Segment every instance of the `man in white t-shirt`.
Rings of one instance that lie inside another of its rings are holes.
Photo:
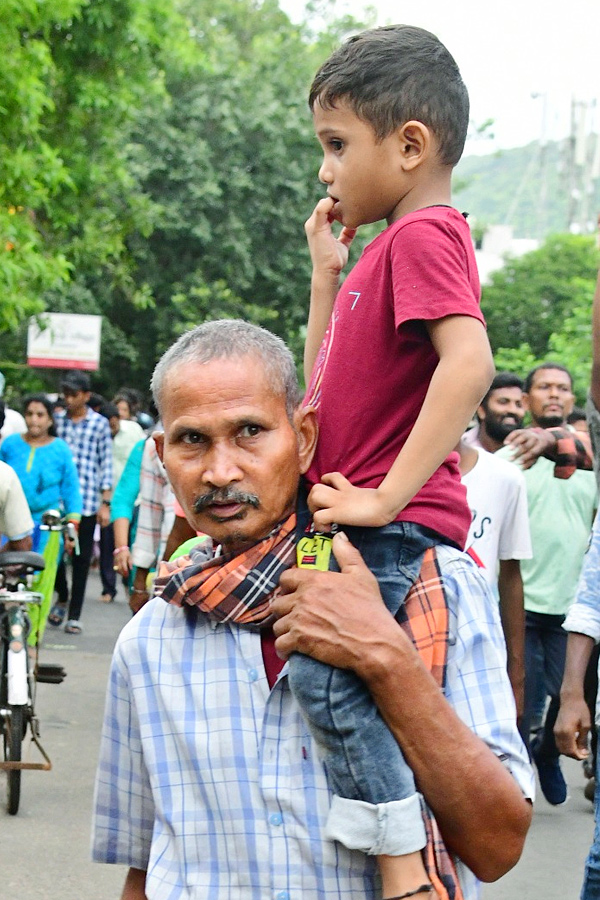
[[[523,584],[520,569],[520,560],[532,557],[529,527],[526,486],[523,474],[511,463],[461,441],[458,448],[462,481],[467,490],[467,498],[472,515],[472,520],[466,549],[483,567],[482,572],[499,597],[501,618],[507,646],[507,669],[515,697],[518,715],[522,714],[524,699],[524,642],[525,622]]]
[[[525,413],[522,397],[523,393],[522,380],[515,373],[501,372],[496,375],[476,412],[477,425],[466,432],[463,439],[466,445],[481,448],[493,453],[502,447],[507,436],[513,431],[521,428]]]

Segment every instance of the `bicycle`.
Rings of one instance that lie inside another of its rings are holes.
[[[33,646],[27,643],[31,628],[30,611],[35,610],[39,619],[39,610],[44,598],[40,592],[32,589],[36,572],[43,573],[46,563],[42,555],[29,551],[0,551],[0,721],[3,743],[3,759],[0,763],[0,769],[7,772],[7,812],[14,816],[19,810],[21,791],[21,774],[24,769],[51,770],[52,762],[41,744],[39,721],[35,711],[36,682],[61,683],[66,674],[61,665],[39,665],[37,640]],[[23,762],[22,757],[22,745],[29,729],[32,740],[43,758],[44,762]]]

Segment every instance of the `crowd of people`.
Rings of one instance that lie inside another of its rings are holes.
[[[587,409],[575,409],[572,375],[558,360],[546,360],[528,373],[495,372],[479,303],[480,291],[469,225],[450,204],[451,171],[461,155],[468,122],[468,96],[455,62],[436,37],[418,28],[394,26],[363,32],[338,49],[315,76],[309,100],[323,156],[319,177],[328,188],[306,225],[313,272],[304,362],[307,393],[301,397],[294,360],[283,342],[263,328],[233,319],[205,323],[184,334],[158,361],[151,384],[160,423],[140,419],[133,393],[123,388],[110,403],[92,393],[88,374],[69,371],[60,384],[63,406],[59,413],[42,393],[24,398],[22,426],[14,416],[0,446],[0,526],[12,546],[44,546],[38,522],[49,505],[77,523],[80,553],[58,571],[49,624],[79,635],[89,567],[97,538],[103,602],[112,602],[122,577],[133,616],[118,638],[111,667],[94,802],[93,857],[129,867],[122,900],[335,896],[475,900],[480,880],[496,880],[518,861],[532,817],[535,765],[542,794],[555,807],[568,799],[560,753],[586,760],[590,786],[596,781],[588,741],[597,689],[592,648],[600,638],[600,526],[596,518],[600,451],[600,276],[594,304],[593,370]],[[341,280],[357,227],[384,219],[388,225]],[[600,899],[600,828],[588,861],[582,897]],[[23,490],[30,513],[4,515],[5,496]]]
[[[82,630],[81,617],[90,566],[97,552],[103,592],[98,600],[111,603],[117,592],[114,534],[111,518],[112,496],[132,449],[138,444],[142,446],[155,421],[148,417],[142,419],[144,429],[135,416],[139,403],[135,389],[122,389],[111,404],[100,395],[92,393],[90,377],[86,372],[69,371],[60,382],[60,394],[54,399],[43,393],[30,394],[24,398],[21,412],[1,405],[0,460],[16,472],[34,527],[19,538],[34,550],[43,554],[50,534],[43,526],[43,515],[52,509],[75,525],[78,537],[77,552],[69,545],[67,554],[60,553],[56,577],[42,608],[50,625],[57,627],[63,625],[67,633],[80,634]],[[15,536],[4,531],[6,537],[14,541]],[[137,503],[138,484],[133,504]]]

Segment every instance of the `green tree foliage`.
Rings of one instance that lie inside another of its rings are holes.
[[[525,343],[516,348],[499,348],[494,354],[494,363],[498,372],[508,371],[523,377],[532,369],[536,366],[539,360],[532,351],[529,345]]]
[[[593,291],[593,284],[583,279],[574,279],[573,305],[560,330],[552,334],[549,340],[547,357],[558,361],[567,367],[572,374],[575,394],[580,404],[584,401],[590,384],[591,358],[591,311]]]
[[[208,45],[204,38],[205,31],[196,17],[194,31],[202,42],[196,65],[188,72],[175,71],[167,81],[172,103],[164,119],[141,122],[138,159],[146,191],[161,210],[150,238],[139,237],[135,250],[138,272],[150,287],[155,306],[146,337],[161,352],[181,330],[210,317],[240,315],[269,326],[287,338],[297,336],[304,320],[310,275],[302,225],[322,191],[316,179],[318,154],[305,97],[313,66],[300,30],[293,27],[274,4],[253,9],[246,1],[210,6],[212,21]]]
[[[14,329],[22,318],[43,309],[41,296],[44,289],[68,277],[69,269],[67,259],[60,249],[47,247],[41,220],[46,219],[58,192],[71,184],[68,171],[57,149],[46,136],[44,122],[54,108],[51,85],[54,67],[47,36],[56,22],[66,21],[81,8],[83,0],[49,0],[43,5],[31,0],[5,0],[0,6],[0,82],[2,86],[0,101],[0,330]]]
[[[35,85],[41,95],[34,147],[38,169],[41,149],[57,163],[47,202],[13,196],[11,219],[22,213],[36,241],[27,270],[29,279],[42,258],[50,265],[34,286],[32,308],[18,307],[0,293],[13,332],[3,343],[3,355],[23,360],[24,328],[17,325],[35,309],[103,314],[102,360],[96,385],[108,393],[123,383],[145,386],[158,355],[180,332],[209,317],[241,316],[271,327],[300,350],[311,273],[302,224],[325,189],[317,181],[319,152],[305,98],[315,68],[349,29],[360,26],[347,20],[320,27],[319,34],[292,24],[274,0],[55,0],[45,4],[45,22],[35,21],[27,32],[16,0],[8,17],[16,47],[35,34],[44,63]],[[48,385],[55,383],[55,372],[41,374]],[[38,4],[28,0],[30,14],[38,13]]]
[[[573,375],[575,392],[579,402],[583,401],[589,384],[591,361],[591,309],[598,268],[598,253],[591,237],[560,235],[549,238],[539,249],[516,260],[509,260],[505,268],[492,276],[492,285],[483,288],[482,307],[486,316],[497,369],[513,371],[523,376],[536,365],[550,359],[566,366]]]
[[[507,260],[504,268],[492,274],[491,284],[483,289],[482,306],[488,325],[488,332],[493,349],[509,347],[515,348],[527,343],[537,357],[547,352],[550,335],[562,329],[575,304],[591,285],[590,298],[592,294],[598,265],[597,253],[592,238],[572,235],[555,235],[548,238],[540,248],[519,258]]]
[[[27,0],[10,0],[0,7],[0,69],[3,85],[0,125],[0,328],[14,333],[23,347],[23,330],[18,327],[32,313],[45,308],[57,311],[105,313],[106,298],[117,292],[133,307],[138,300],[125,239],[134,231],[149,233],[152,226],[152,206],[130,168],[128,146],[143,102],[167,103],[162,70],[163,53],[174,57],[188,40],[185,20],[176,13],[170,0],[46,0],[45,4]],[[3,354],[12,345],[10,340],[3,342]],[[108,341],[109,354],[119,342]],[[105,333],[112,339],[109,323]]]

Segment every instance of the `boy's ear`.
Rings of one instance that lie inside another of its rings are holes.
[[[398,135],[403,169],[408,171],[413,169],[424,161],[434,151],[432,133],[428,127],[418,120],[410,120],[398,129]]]

